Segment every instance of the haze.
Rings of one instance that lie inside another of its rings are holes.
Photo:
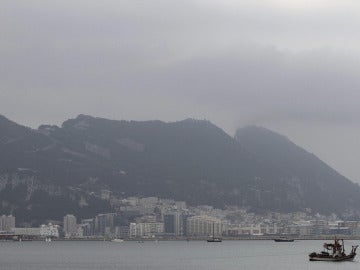
[[[0,4],[0,113],[19,123],[33,127],[46,123],[58,124],[81,113],[114,119],[175,121],[190,117],[210,120],[232,135],[238,127],[251,124],[264,126],[286,135],[299,145],[312,152],[353,181],[360,182],[360,141],[359,73],[360,69],[360,2],[349,0],[291,0],[244,0],[240,1],[198,0],[167,1],[163,0],[143,1],[139,0],[101,1],[82,0],[38,1],[2,0]]]

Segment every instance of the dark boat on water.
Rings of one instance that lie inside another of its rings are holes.
[[[207,242],[222,242],[222,238],[221,238],[213,237],[215,238],[207,239]]]
[[[294,242],[294,239],[286,238],[277,238],[273,240],[276,242]]]
[[[358,245],[354,246],[352,246],[351,252],[348,254],[345,253],[344,242],[344,240],[341,240],[343,244],[340,244],[338,239],[335,238],[334,243],[324,243],[323,247],[325,247],[323,251],[319,253],[313,252],[309,255],[309,260],[312,261],[351,261],[355,258]]]
[[[214,228],[215,230],[214,221],[213,224],[212,232],[213,232],[212,238],[207,239],[207,242],[222,242],[222,238],[220,237],[215,237],[215,232]]]

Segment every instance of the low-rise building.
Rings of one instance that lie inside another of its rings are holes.
[[[52,237],[59,238],[59,227],[58,225],[54,225],[51,223],[50,223],[46,225],[44,224],[40,226],[40,236],[47,237]]]
[[[30,228],[13,228],[12,231],[15,235],[32,236],[37,236],[37,237],[41,235],[40,232],[40,227],[36,228],[32,227]]]

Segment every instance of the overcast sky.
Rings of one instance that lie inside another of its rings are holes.
[[[232,135],[238,127],[251,124],[261,125],[282,133],[298,144],[319,157],[353,181],[360,183],[360,1],[356,0],[181,0],[64,0],[40,1],[0,0],[0,113],[17,122],[34,128],[41,124],[48,123],[60,125],[64,121],[81,113],[114,119],[139,120],[157,119],[171,121],[190,118],[208,119]]]

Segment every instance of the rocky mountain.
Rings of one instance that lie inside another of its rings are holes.
[[[94,216],[97,212],[112,211],[108,202],[100,199],[98,195],[101,189],[108,189],[118,196],[154,196],[184,200],[193,205],[206,204],[222,207],[226,205],[235,205],[246,206],[255,211],[263,210],[290,211],[309,209],[323,213],[340,213],[346,210],[356,210],[360,204],[360,188],[342,176],[315,157],[298,147],[282,136],[262,128],[250,127],[238,130],[235,139],[208,121],[189,119],[172,123],[157,121],[118,121],[79,115],[78,117],[65,121],[61,127],[44,125],[35,130],[17,124],[0,116],[0,213],[13,213],[19,221],[29,221],[49,219],[59,219],[66,213],[74,213],[80,217]]]
[[[303,208],[310,208],[315,211],[325,213],[329,213],[333,212],[340,213],[347,209],[357,209],[360,202],[359,197],[359,186],[346,178],[330,167],[313,154],[306,151],[293,143],[286,137],[261,127],[251,126],[239,129],[236,133],[235,138],[245,149],[254,154],[258,159],[265,160],[272,168],[278,168],[278,179],[282,179],[283,183],[280,187],[286,189],[280,193],[287,194],[289,200],[295,202],[295,204]]]

